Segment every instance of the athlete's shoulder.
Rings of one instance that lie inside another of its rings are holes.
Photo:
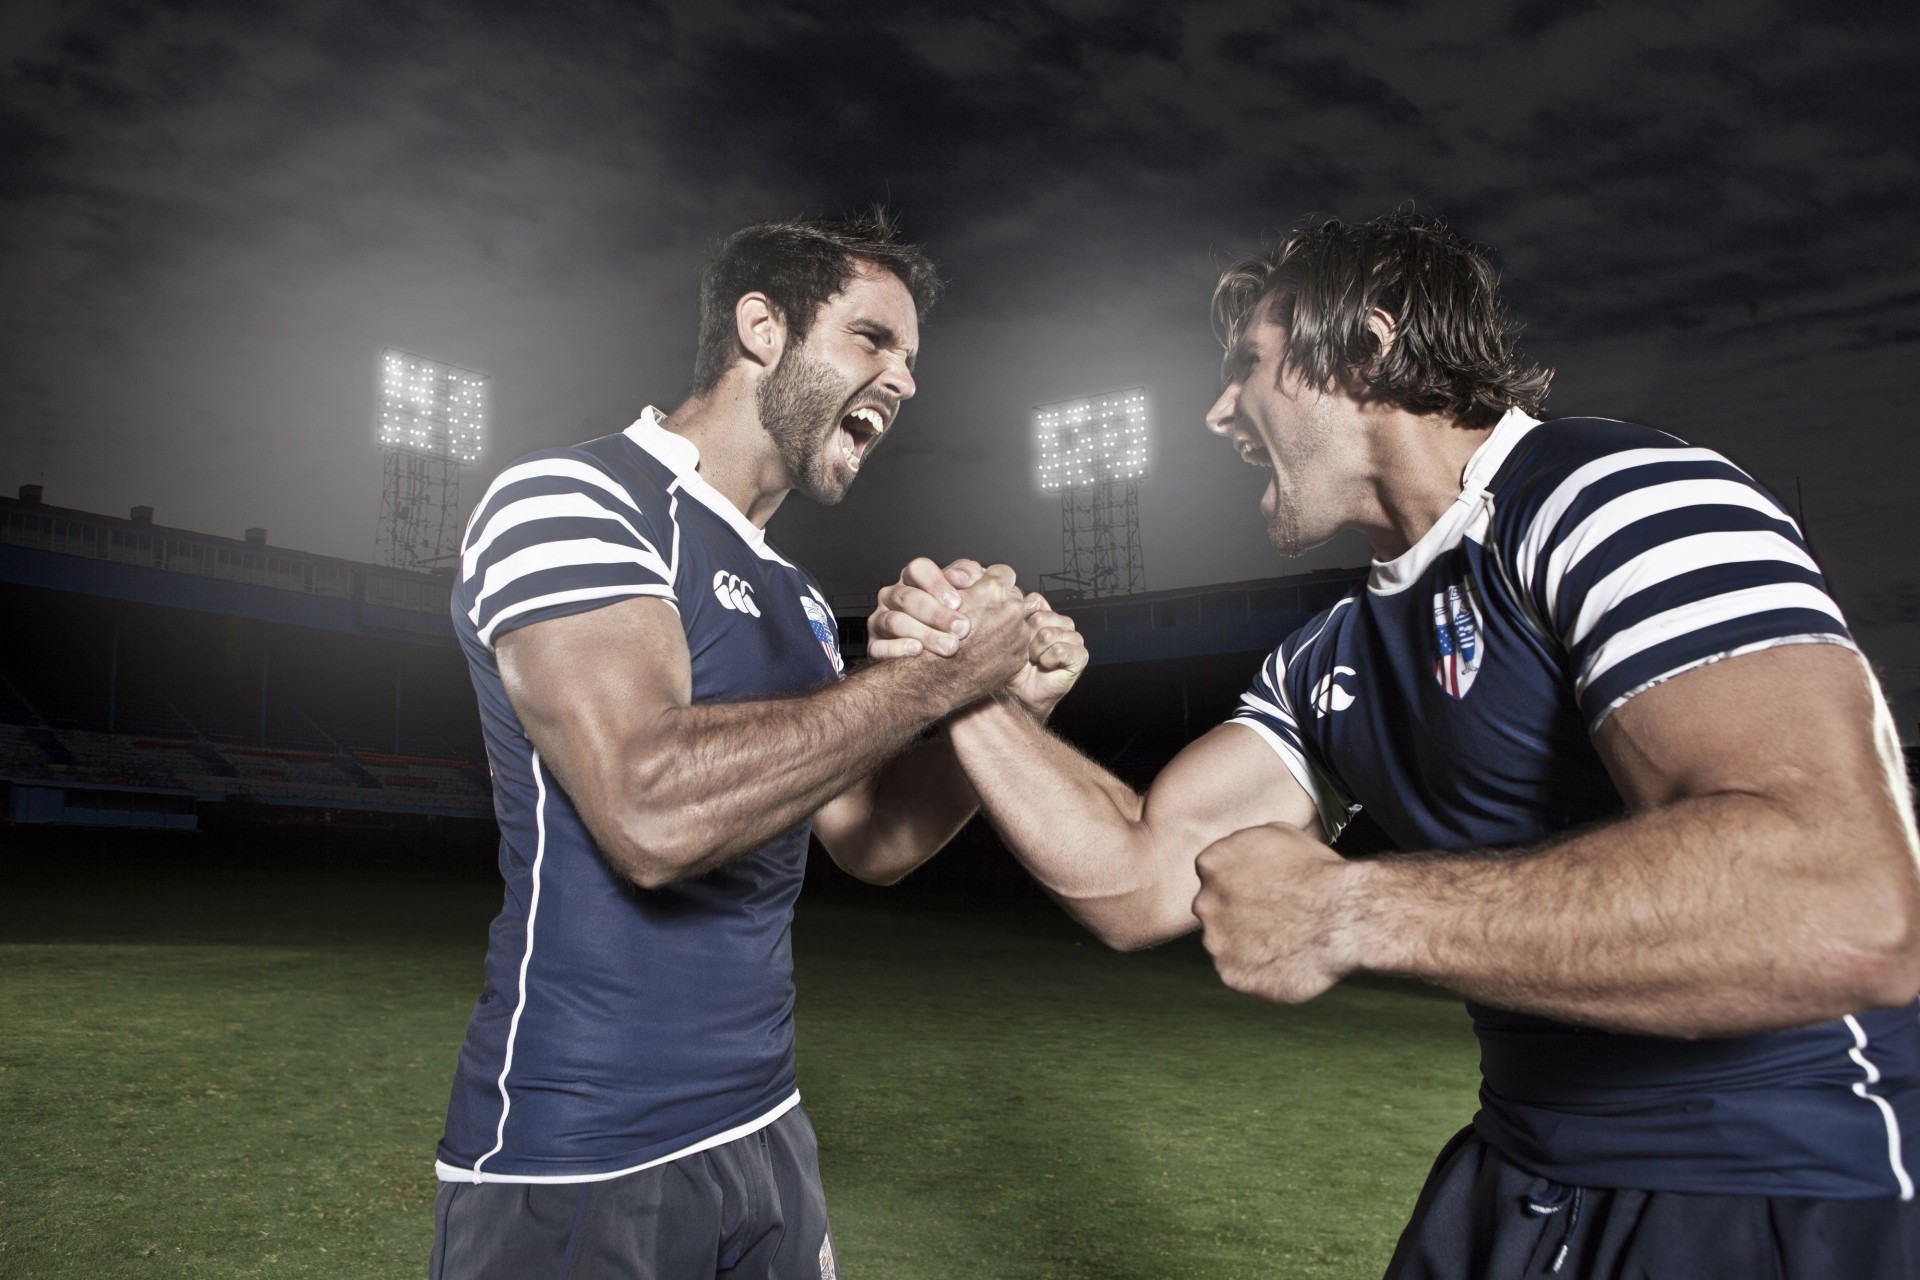
[[[1688,505],[1709,495],[1689,481],[1725,482],[1766,497],[1758,484],[1725,456],[1650,427],[1608,419],[1570,418],[1539,424],[1518,441],[1488,486],[1495,500],[1490,540],[1511,553],[1523,542],[1553,541],[1604,507],[1629,500],[1626,510],[1647,500],[1630,495],[1663,489],[1662,503]]]
[[[1275,652],[1286,668],[1305,659],[1318,649],[1329,647],[1337,640],[1341,628],[1356,616],[1354,609],[1367,587],[1364,578],[1354,584],[1347,592],[1327,607],[1310,617],[1283,640]]]
[[[672,473],[623,437],[615,435],[582,443],[539,450],[520,457],[496,475],[476,505],[467,527],[469,544],[506,510],[520,508],[514,515],[524,517],[528,500],[579,494],[617,514],[638,514],[650,518],[664,511]]]
[[[501,471],[489,487],[489,496],[510,485],[531,480],[573,480],[598,487],[613,487],[627,491],[636,499],[665,492],[673,477],[671,470],[645,452],[623,434],[618,433],[586,441],[543,449],[524,455]]]
[[[536,452],[519,459],[497,475],[474,510],[463,539],[454,603],[489,647],[500,634],[531,623],[600,606],[634,594],[673,598],[673,538],[664,485],[642,450],[617,436]]]
[[[1579,471],[1603,460],[1628,454],[1654,461],[1661,452],[1692,449],[1688,442],[1655,428],[1618,420],[1592,417],[1573,417],[1544,421],[1526,433],[1517,443],[1496,474],[1490,488],[1504,500],[1541,487],[1553,488]]]

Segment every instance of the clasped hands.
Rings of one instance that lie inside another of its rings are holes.
[[[1234,989],[1273,1002],[1296,1003],[1315,997],[1357,967],[1355,872],[1359,869],[1308,834],[1283,822],[1234,832],[1199,851],[1195,867],[1201,885],[1193,908],[1222,981]],[[882,589],[868,621],[869,656],[879,660],[911,658],[926,653],[949,659],[962,653],[971,634],[979,646],[1013,639],[1001,633],[988,636],[988,616],[1017,604],[1024,618],[1025,660],[1003,690],[1037,717],[1044,718],[1085,669],[1089,652],[1070,618],[1054,611],[1039,593],[1019,593],[1011,568],[962,558],[943,569],[924,557],[910,562],[896,582]]]
[[[1045,718],[1076,681],[1088,662],[1088,650],[1070,618],[1053,610],[1040,593],[1020,593],[1013,570],[1002,563],[987,567],[972,559],[958,559],[943,568],[924,556],[909,562],[897,581],[881,589],[867,623],[869,657],[876,660],[908,658],[924,653],[954,658],[994,605],[1010,601],[1020,607],[1025,658],[1003,688],[1034,716]]]

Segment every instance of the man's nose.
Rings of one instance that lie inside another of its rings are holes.
[[[879,386],[897,401],[903,401],[912,397],[917,389],[912,373],[903,360],[895,362],[883,376]]]
[[[1231,433],[1231,424],[1237,413],[1237,403],[1238,387],[1230,386],[1223,391],[1205,416],[1205,423],[1208,430],[1217,435],[1226,436]]]

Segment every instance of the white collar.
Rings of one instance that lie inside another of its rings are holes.
[[[789,563],[768,545],[764,529],[754,524],[723,494],[698,473],[700,457],[697,445],[686,437],[663,428],[664,415],[650,404],[622,434],[674,473],[678,481],[676,486],[722,517],[759,557],[785,564]]]
[[[1461,491],[1447,511],[1407,550],[1390,561],[1373,560],[1369,576],[1369,590],[1379,594],[1393,594],[1415,583],[1439,555],[1457,544],[1486,507],[1489,486],[1517,444],[1541,422],[1516,407],[1508,410],[1463,467]]]
[[[1528,432],[1542,423],[1516,407],[1507,410],[1490,435],[1474,453],[1463,470],[1462,499],[1477,493],[1484,493],[1513,450]]]

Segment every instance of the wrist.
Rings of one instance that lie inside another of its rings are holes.
[[[1379,910],[1377,874],[1382,864],[1372,860],[1342,860],[1335,870],[1330,948],[1342,972],[1401,972],[1402,968],[1392,950],[1392,935],[1378,928]]]
[[[983,705],[991,705],[999,707],[1007,714],[1018,716],[1035,724],[1044,725],[1053,708],[1057,703],[1057,699],[1047,702],[1044,707],[1035,707],[1011,689],[1003,688],[995,691],[989,698],[983,700]]]
[[[1003,693],[980,698],[957,709],[944,721],[949,737],[957,746],[963,743],[971,744],[978,749],[993,752],[1006,744],[1010,737],[1030,733],[1041,721],[1012,695]]]

